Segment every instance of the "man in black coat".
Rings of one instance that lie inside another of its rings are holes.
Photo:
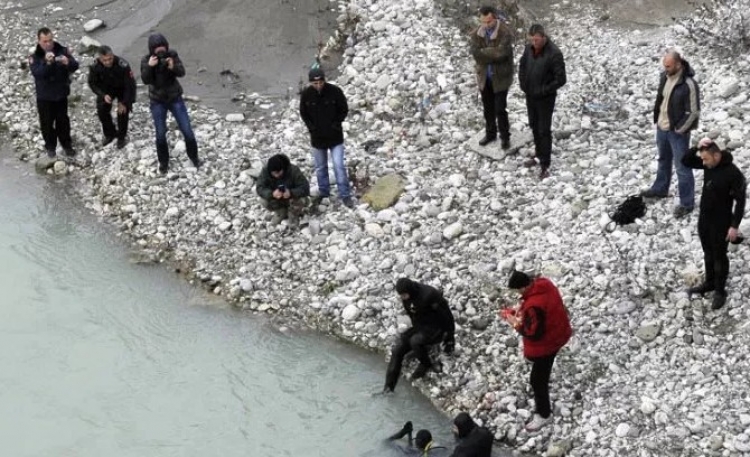
[[[526,161],[525,166],[532,167],[539,163],[541,169],[539,176],[541,180],[548,176],[551,161],[552,139],[551,129],[553,113],[558,89],[566,84],[566,72],[563,54],[555,44],[548,38],[543,27],[539,24],[533,24],[529,31],[529,43],[526,47],[519,63],[519,81],[521,89],[525,93],[529,125],[532,131],[535,145],[535,157]]]
[[[459,441],[451,457],[491,457],[493,442],[493,435],[487,428],[478,426],[469,415],[468,413],[462,412],[456,416],[452,427],[452,431]]]
[[[407,278],[400,278],[396,284],[396,290],[400,297],[404,308],[411,320],[412,326],[399,336],[399,340],[393,348],[390,361],[387,369],[384,392],[393,391],[400,375],[403,359],[408,352],[412,351],[420,363],[410,379],[415,380],[424,376],[429,368],[433,365],[428,352],[430,345],[443,342],[445,353],[451,353],[455,345],[455,323],[453,315],[446,300],[438,290],[428,285],[418,283]]]
[[[682,162],[686,167],[705,170],[698,225],[699,236],[704,253],[705,280],[701,285],[689,289],[689,294],[702,294],[713,291],[712,309],[719,309],[725,305],[727,293],[725,288],[729,267],[727,252],[728,242],[736,243],[742,240],[737,230],[744,214],[746,198],[746,178],[733,162],[733,156],[728,152],[722,151],[714,141],[708,138],[703,138],[697,148],[693,148],[683,157]]]
[[[183,77],[186,73],[183,64],[176,51],[170,48],[167,40],[161,33],[154,33],[148,37],[148,47],[149,53],[141,59],[141,78],[144,84],[149,86],[150,107],[156,134],[156,146],[160,173],[167,174],[170,159],[167,139],[167,112],[172,113],[184,138],[188,157],[195,167],[199,168],[203,162],[198,159],[198,148],[196,139],[192,129],[186,106],[182,97],[183,90],[177,78]]]
[[[79,64],[67,48],[55,41],[52,31],[45,26],[37,31],[38,40],[35,52],[29,58],[29,64],[35,82],[37,105],[41,129],[48,157],[55,157],[58,139],[64,151],[67,156],[74,156],[77,152],[73,149],[70,131],[70,120],[68,114],[68,97],[70,93],[70,76],[79,69]]]
[[[309,130],[318,184],[319,194],[313,201],[314,207],[330,195],[330,189],[328,169],[328,151],[330,150],[339,197],[344,205],[351,208],[355,205],[351,195],[351,189],[345,163],[344,138],[342,124],[348,114],[348,106],[346,98],[343,92],[339,87],[326,82],[323,70],[319,68],[312,68],[308,74],[310,85],[302,91],[300,99],[300,116]]]
[[[97,61],[89,67],[88,84],[97,97],[97,115],[101,123],[104,137],[101,145],[106,146],[117,138],[117,148],[121,149],[126,145],[129,120],[129,115],[136,97],[136,84],[133,73],[128,62],[124,59],[115,55],[109,46],[101,46],[97,54]],[[115,128],[111,115],[111,110],[115,100],[117,100],[117,128]]]

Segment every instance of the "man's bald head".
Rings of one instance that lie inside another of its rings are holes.
[[[665,54],[663,58],[663,66],[665,71],[668,76],[672,76],[676,74],[682,70],[682,57],[677,51],[673,50],[668,50]]]

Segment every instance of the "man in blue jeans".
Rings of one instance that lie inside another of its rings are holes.
[[[315,208],[322,200],[330,196],[330,188],[328,170],[328,152],[330,149],[332,158],[339,197],[344,205],[351,209],[354,205],[345,164],[342,123],[348,114],[348,107],[346,97],[340,88],[325,81],[325,75],[321,68],[312,68],[309,73],[309,87],[302,91],[300,102],[300,114],[310,133],[319,191],[319,196],[312,200]]]
[[[642,196],[649,198],[667,198],[672,172],[672,163],[674,163],[677,173],[680,204],[674,209],[674,218],[682,218],[694,210],[694,180],[693,171],[682,163],[682,159],[688,151],[690,139],[690,131],[697,127],[700,113],[700,96],[697,83],[693,80],[694,72],[688,62],[672,49],[666,53],[663,59],[664,72],[661,77],[653,114],[656,127],[656,142],[659,155],[656,179],[651,188],[642,192]]]
[[[166,39],[162,34],[156,33],[149,36],[148,43],[149,52],[141,61],[141,79],[149,88],[150,108],[156,133],[156,146],[160,173],[166,174],[169,167],[169,150],[167,140],[167,111],[172,113],[185,140],[187,155],[195,167],[199,168],[202,163],[198,158],[197,142],[191,127],[190,121],[184,101],[182,97],[183,91],[177,78],[185,76],[185,69],[176,51],[170,49]]]

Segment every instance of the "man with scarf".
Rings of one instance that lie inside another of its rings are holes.
[[[393,392],[399,378],[404,357],[412,350],[420,363],[410,378],[414,380],[424,377],[433,364],[429,355],[429,346],[442,342],[445,353],[452,353],[455,345],[455,321],[447,301],[438,290],[428,285],[418,283],[407,278],[400,278],[396,284],[396,290],[402,301],[404,309],[411,319],[412,326],[399,336],[398,341],[392,350],[391,357],[386,374],[384,392]]]

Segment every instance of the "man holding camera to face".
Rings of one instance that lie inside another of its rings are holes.
[[[143,57],[141,64],[141,77],[143,82],[149,86],[150,109],[152,116],[156,134],[156,146],[160,173],[166,174],[169,167],[169,152],[167,140],[167,111],[172,113],[185,140],[187,155],[195,167],[199,168],[202,163],[198,158],[198,150],[196,138],[192,130],[186,106],[182,97],[183,90],[177,78],[185,76],[185,69],[176,51],[170,49],[169,44],[165,37],[158,32],[149,36],[148,43],[149,54]]]
[[[272,220],[272,225],[277,225],[283,220],[289,218],[288,225],[293,226],[297,225],[299,218],[307,203],[307,198],[310,194],[309,182],[300,169],[291,163],[288,157],[282,154],[278,154],[271,157],[261,172],[256,184],[256,192],[260,196],[262,204],[265,208],[274,212],[275,214]]]
[[[77,153],[72,146],[72,140],[70,132],[70,120],[68,114],[68,97],[70,93],[70,75],[79,69],[79,64],[66,47],[55,41],[52,31],[46,26],[37,31],[38,40],[35,52],[29,58],[29,63],[35,82],[37,105],[41,129],[48,157],[55,157],[58,139],[67,156],[73,156]]]

